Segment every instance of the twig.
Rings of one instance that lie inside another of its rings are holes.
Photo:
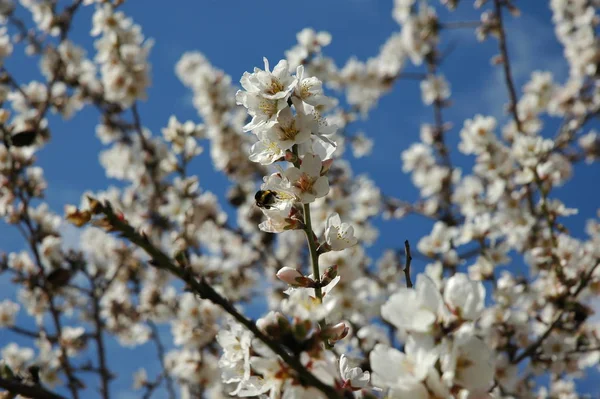
[[[39,385],[30,385],[14,380],[10,380],[0,377],[0,387],[6,390],[7,392],[21,395],[25,397],[39,399],[66,399],[66,398],[53,392],[46,389]]]
[[[170,399],[175,399],[176,395],[175,390],[172,379],[169,375],[166,368],[164,359],[165,357],[165,349],[160,337],[158,329],[155,323],[150,320],[148,323],[152,331],[152,338],[155,343],[160,363],[163,370],[163,375],[166,382],[167,391],[168,391]]]
[[[413,285],[410,274],[410,270],[412,258],[410,249],[410,245],[408,240],[405,240],[404,244],[405,248],[405,260],[404,275],[405,273],[406,284],[408,288],[412,288],[414,286]]]
[[[445,129],[442,110],[444,106],[443,100],[437,97],[433,103],[434,118],[435,124],[434,147],[438,154],[442,165],[448,169],[448,175],[443,179],[440,194],[442,201],[440,206],[441,210],[438,215],[438,220],[443,220],[450,226],[457,226],[457,221],[452,212],[452,180],[453,168],[449,153],[449,150],[445,142],[444,134],[446,129]],[[428,76],[435,77],[438,71],[438,60],[434,49],[426,58],[427,70]]]
[[[99,364],[99,373],[101,381],[101,386],[100,391],[103,398],[108,399],[110,396],[109,386],[112,375],[109,371],[106,360],[106,353],[103,334],[104,327],[104,323],[101,318],[99,305],[100,299],[93,290],[92,293],[92,306],[93,318],[96,325],[96,330],[93,335],[96,342],[97,352]]]
[[[506,42],[505,30],[504,29],[501,8],[502,8],[502,4],[501,0],[494,0],[495,11],[498,23],[498,32],[499,48],[502,58],[505,80],[509,93],[510,106],[509,108],[515,122],[518,131],[522,133],[522,127],[517,110],[517,96],[511,70]]]

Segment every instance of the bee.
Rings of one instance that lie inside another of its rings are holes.
[[[256,192],[255,197],[256,205],[261,208],[267,209],[271,209],[275,204],[279,198],[279,194],[277,192],[270,190],[260,190]]]

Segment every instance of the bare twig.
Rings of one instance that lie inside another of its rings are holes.
[[[155,323],[149,320],[148,324],[152,331],[152,340],[154,341],[157,351],[160,363],[163,370],[163,376],[166,382],[167,390],[169,394],[169,399],[176,399],[176,394],[172,379],[169,374],[165,366],[165,360],[164,362],[165,354],[165,349],[160,337],[158,329]]]
[[[411,254],[410,245],[408,240],[405,240],[404,244],[405,250],[405,262],[404,271],[406,282],[406,284],[408,288],[412,288],[413,284],[411,279],[410,270],[412,258]]]
[[[509,93],[509,102],[510,100],[509,108],[514,120],[518,131],[522,133],[522,127],[517,110],[517,96],[515,86],[512,75],[508,52],[506,43],[506,39],[502,16],[502,0],[494,0],[495,11],[498,23],[498,31],[499,49],[502,57],[502,61],[506,85]]]

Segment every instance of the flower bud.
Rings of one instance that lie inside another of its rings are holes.
[[[290,331],[291,327],[289,322],[285,316],[278,312],[271,311],[265,316],[256,321],[257,326],[260,330],[264,332],[268,335],[275,338],[282,336]]]
[[[298,156],[292,152],[288,150],[285,153],[285,159],[287,162],[294,163],[299,161]]]
[[[276,274],[279,279],[288,284],[293,286],[310,287],[314,287],[315,283],[312,279],[304,276],[299,272],[297,270],[290,267],[283,267]]]
[[[330,283],[338,274],[338,265],[335,265],[328,267],[322,275],[321,278],[321,283],[322,285],[326,285]]]
[[[101,211],[101,205],[100,201],[93,197],[89,196],[87,196],[87,197],[89,204],[89,211],[93,214],[99,214]]]
[[[327,173],[331,167],[333,162],[333,159],[329,159],[322,162],[322,166],[320,174],[322,176],[326,174],[328,174]]]
[[[327,327],[323,332],[323,336],[328,339],[328,341],[332,344],[346,337],[349,331],[349,327],[343,322],[341,322],[335,325]]]
[[[74,205],[65,205],[65,219],[69,222],[73,224],[78,227],[82,226],[89,222],[91,218],[91,215],[89,211],[81,211],[77,209]]]

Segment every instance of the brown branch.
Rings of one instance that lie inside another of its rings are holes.
[[[56,331],[56,335],[58,338],[57,343],[60,349],[59,361],[69,381],[68,386],[73,397],[77,399],[79,396],[77,391],[81,385],[80,381],[75,377],[72,366],[68,358],[66,350],[60,338],[62,335],[62,324],[60,320],[60,313],[54,302],[54,295],[47,282],[40,254],[37,246],[39,237],[37,233],[38,229],[34,226],[32,221],[29,216],[29,200],[23,192],[19,192],[18,198],[22,201],[23,209],[21,216],[22,221],[27,229],[21,230],[34,256],[35,263],[44,281],[40,287],[47,297],[49,309]]]
[[[412,288],[413,284],[411,279],[410,270],[412,259],[409,241],[405,240],[404,244],[405,250],[405,264],[404,271],[406,282],[406,284],[408,288]]]
[[[100,393],[104,399],[108,399],[110,396],[109,386],[112,376],[107,365],[106,356],[106,352],[103,335],[104,329],[104,324],[100,314],[101,310],[99,305],[100,299],[92,289],[92,307],[93,319],[96,327],[96,331],[93,335],[96,345],[99,365],[99,369],[98,373],[101,381]]]
[[[147,321],[152,331],[152,340],[154,341],[157,351],[160,363],[163,370],[162,374],[166,382],[167,390],[169,394],[169,399],[176,399],[176,394],[172,379],[168,373],[165,364],[165,349],[160,337],[158,329],[155,323],[151,321]],[[160,379],[158,381],[160,384]]]
[[[537,350],[542,344],[550,335],[555,328],[559,325],[563,315],[567,313],[567,309],[563,309],[555,318],[553,321],[544,332],[536,341],[531,344],[518,356],[511,362],[516,365],[526,358],[530,356],[534,355]],[[580,284],[576,290],[572,295],[574,300],[585,288],[591,279],[593,274],[596,269],[600,264],[600,261],[595,264],[587,274],[582,279]]]
[[[442,199],[440,207],[441,212],[438,212],[438,219],[443,221],[450,226],[457,226],[457,221],[452,212],[452,180],[453,168],[449,153],[449,150],[445,142],[444,134],[446,129],[444,125],[443,114],[442,110],[445,104],[442,99],[436,98],[433,103],[434,118],[435,126],[435,133],[433,137],[434,146],[442,165],[448,169],[448,176],[442,182],[442,186],[440,192],[441,199]],[[428,76],[435,77],[438,71],[438,58],[436,54],[437,49],[433,49],[426,57],[427,70]]]
[[[517,110],[517,96],[512,74],[506,42],[506,37],[503,22],[501,9],[503,4],[501,0],[494,0],[495,12],[498,23],[499,49],[502,57],[502,61],[506,85],[508,89],[510,103],[509,108],[514,120],[518,131],[522,133],[522,127]]]
[[[165,270],[178,277],[186,283],[190,290],[201,297],[219,306],[238,322],[244,326],[281,358],[297,373],[299,380],[308,385],[315,387],[329,398],[341,399],[344,397],[332,387],[324,383],[303,366],[300,360],[289,353],[286,349],[259,330],[255,323],[240,313],[228,300],[223,297],[202,277],[198,278],[192,275],[189,269],[178,266],[171,261],[170,257],[152,244],[147,236],[140,234],[130,225],[115,213],[108,202],[103,204],[96,201],[92,211],[97,214],[102,214],[107,218],[103,221],[108,222],[111,231],[117,231],[125,238],[145,251],[152,258],[151,265],[159,269]]]
[[[66,399],[66,398],[53,392],[46,389],[39,385],[29,385],[19,381],[12,379],[11,380],[0,377],[0,387],[12,394],[17,394],[25,397],[39,399]]]

